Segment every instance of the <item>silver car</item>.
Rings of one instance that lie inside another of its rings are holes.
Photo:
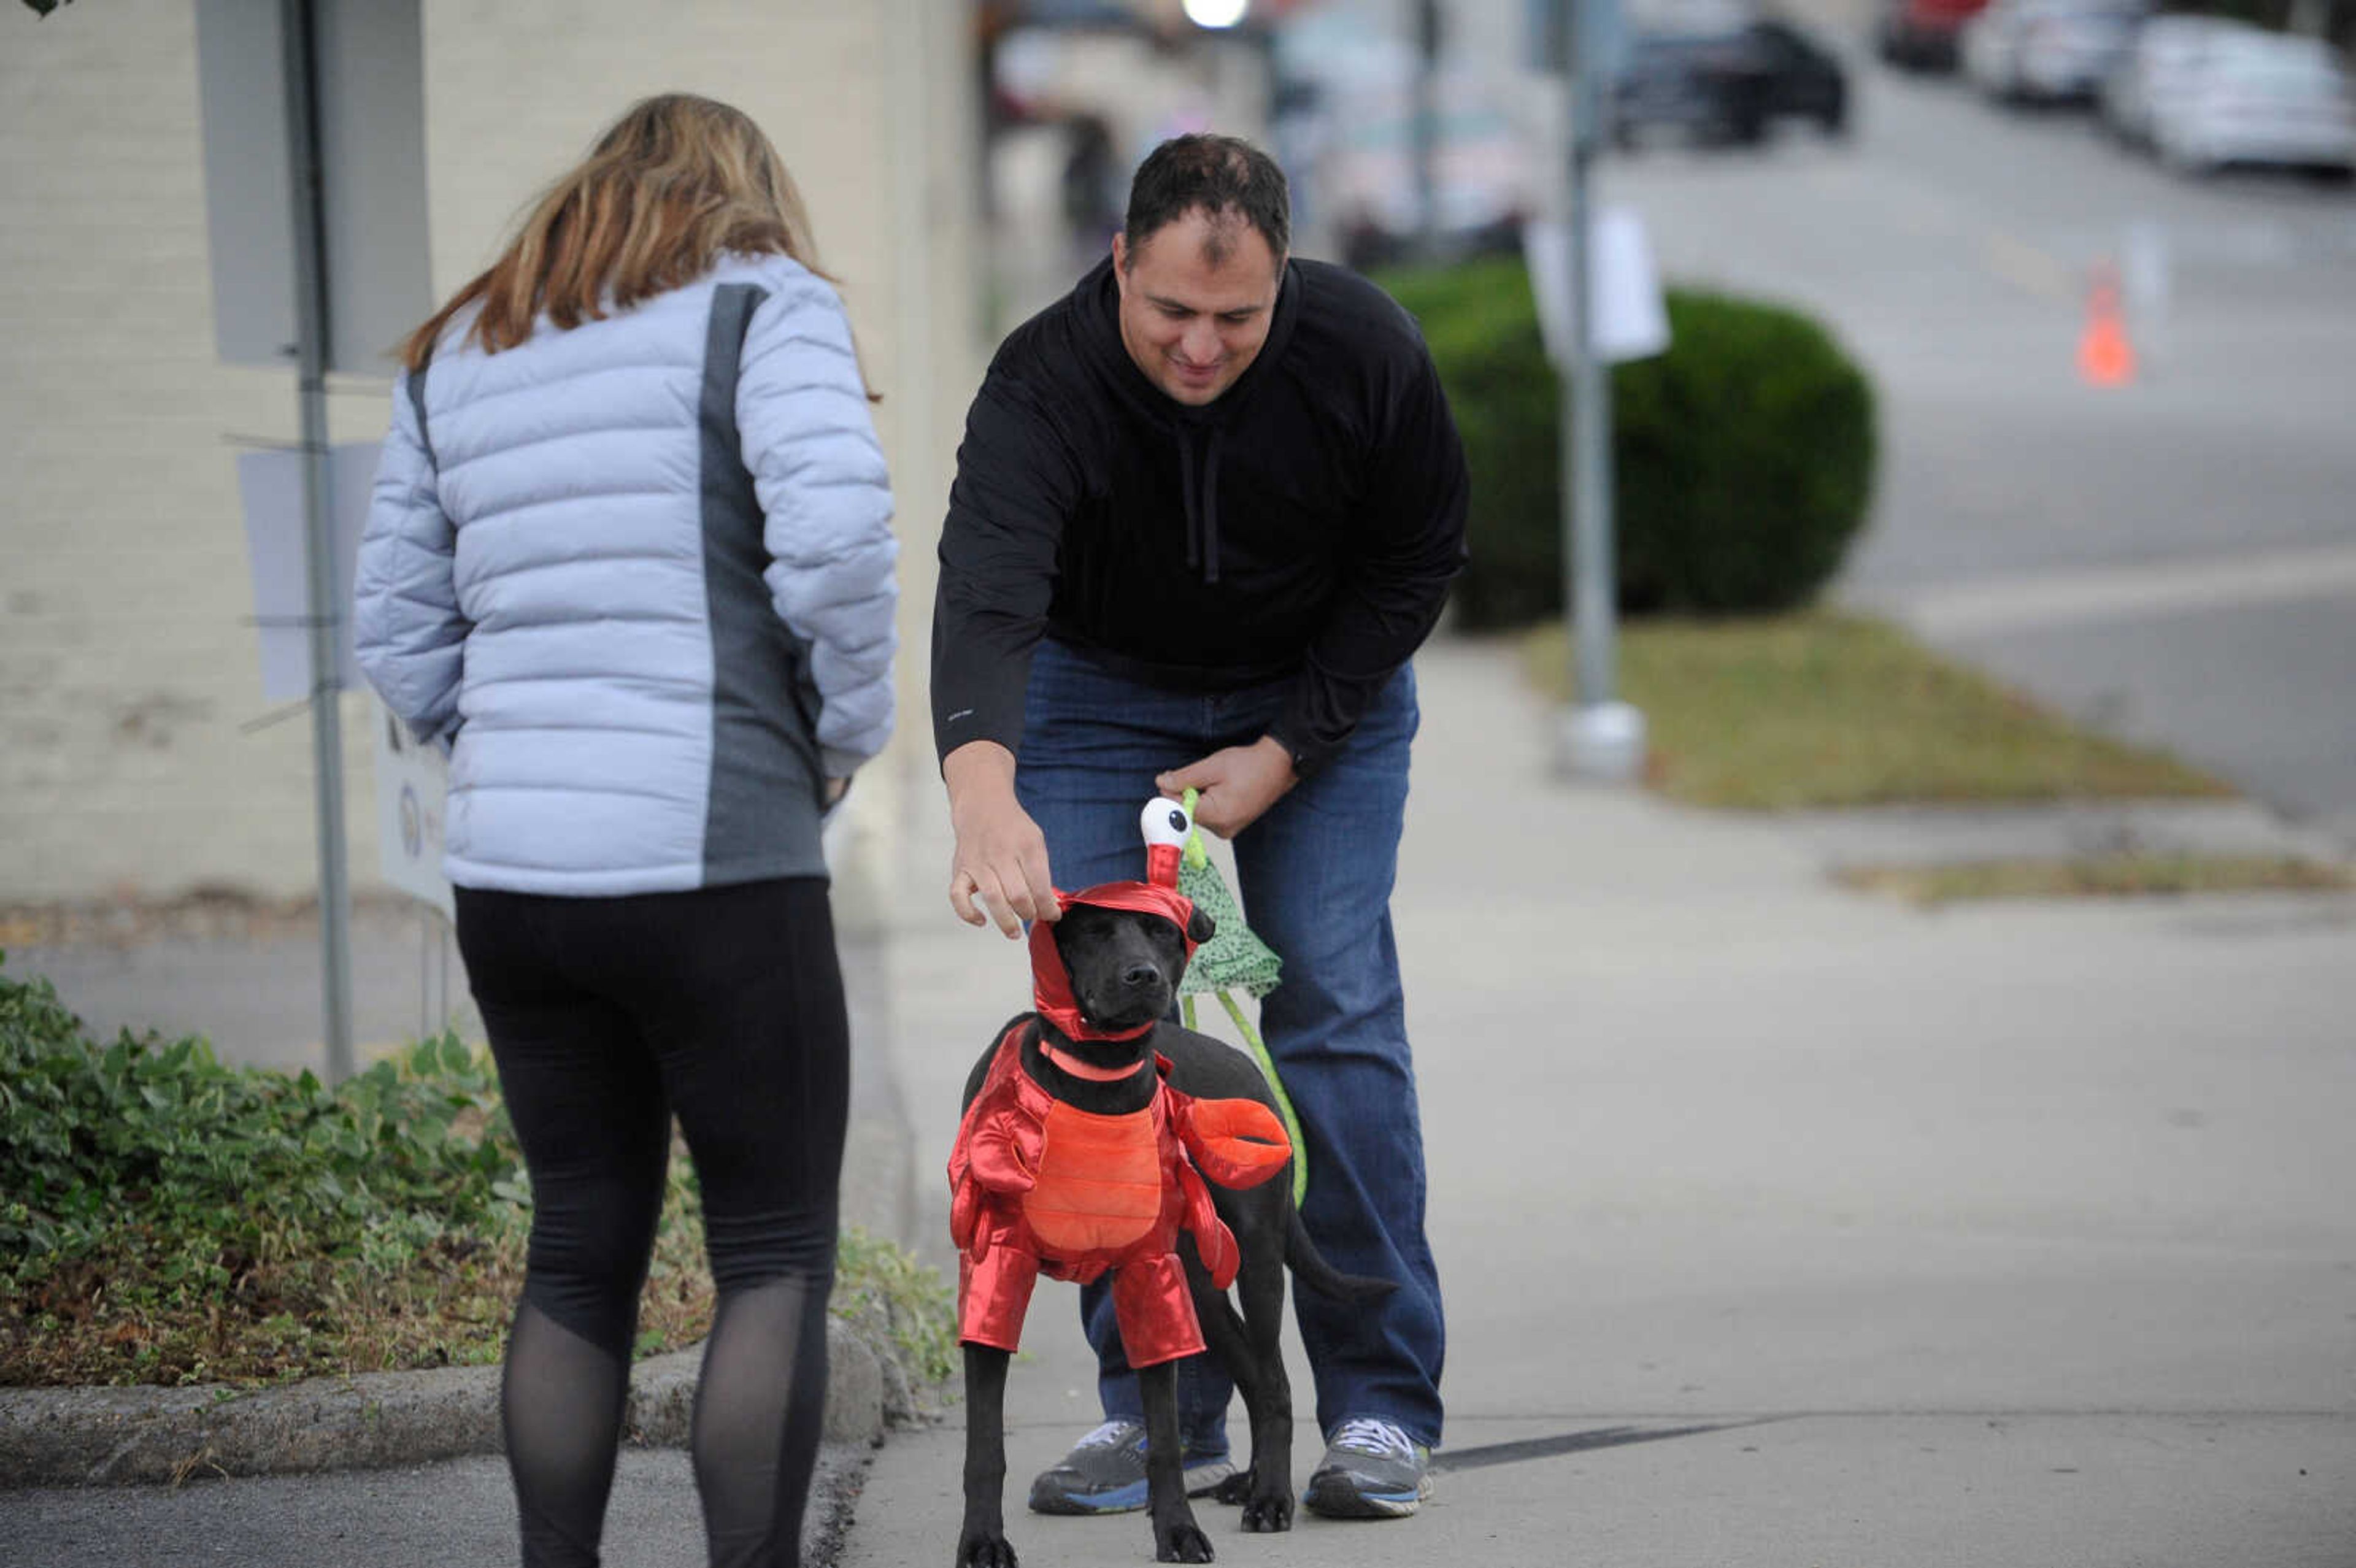
[[[2090,100],[2115,64],[2127,54],[2148,7],[2144,0],[1996,0],[1965,28],[1960,49],[1965,74],[1982,92],[1999,101],[2059,102]]]
[[[2128,54],[2106,76],[2100,91],[2099,111],[2107,128],[2130,146],[2148,144],[2155,104],[2175,105],[2196,83],[2206,54],[2238,38],[2265,37],[2263,30],[2245,21],[2203,16],[2172,15],[2154,17],[2144,25]]]
[[[2169,165],[2202,174],[2230,165],[2268,165],[2316,168],[2345,177],[2356,174],[2356,111],[2348,69],[2330,48],[2312,38],[2272,35],[2234,40],[2207,52],[2183,93],[2153,101],[2149,133],[2154,147]]]

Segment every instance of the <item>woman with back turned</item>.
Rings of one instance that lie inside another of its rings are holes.
[[[768,139],[737,110],[675,94],[632,107],[532,208],[502,254],[410,337],[357,572],[356,641],[362,667],[394,714],[451,754],[444,869],[455,890],[458,939],[533,1186],[528,1274],[507,1349],[501,1410],[527,1565],[594,1563],[625,1410],[630,1355],[676,1115],[699,1176],[717,1303],[693,1418],[691,1451],[715,1565],[793,1564],[819,1432],[848,1085],[847,1023],[820,842],[821,820],[890,731],[895,594],[889,486],[844,309],[816,261],[799,197]]]

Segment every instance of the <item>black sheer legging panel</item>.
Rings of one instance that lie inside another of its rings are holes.
[[[798,878],[668,895],[578,900],[459,890],[458,937],[532,1181],[535,1206],[526,1281],[509,1343],[501,1404],[528,1568],[594,1564],[626,1399],[629,1356],[666,1177],[671,1120],[676,1115],[699,1177],[717,1302],[691,1440],[715,1568],[767,1568],[798,1563],[800,1520],[824,1413],[826,1302],[830,1290],[849,1081],[848,1026],[825,883]]]

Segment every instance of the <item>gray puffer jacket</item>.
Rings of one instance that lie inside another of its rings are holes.
[[[819,835],[825,786],[881,750],[892,728],[895,593],[889,486],[842,306],[828,283],[788,259],[730,257],[706,277],[617,314],[489,355],[459,341],[469,317],[457,318],[427,369],[398,387],[356,575],[356,642],[360,666],[394,714],[452,752],[444,870],[457,887],[587,896],[665,891],[825,871]]]

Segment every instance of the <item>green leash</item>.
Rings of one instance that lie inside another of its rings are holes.
[[[1269,1051],[1232,994],[1238,987],[1262,997],[1280,982],[1281,959],[1248,927],[1239,906],[1209,858],[1198,829],[1190,829],[1179,871],[1179,891],[1213,919],[1217,928],[1213,939],[1198,947],[1180,984],[1183,1019],[1188,1029],[1196,1028],[1195,995],[1215,991],[1271,1089],[1293,1150],[1292,1189],[1296,1206],[1304,1200],[1308,1179],[1305,1147],[1298,1119]],[[1189,787],[1181,800],[1191,819],[1199,792]]]

